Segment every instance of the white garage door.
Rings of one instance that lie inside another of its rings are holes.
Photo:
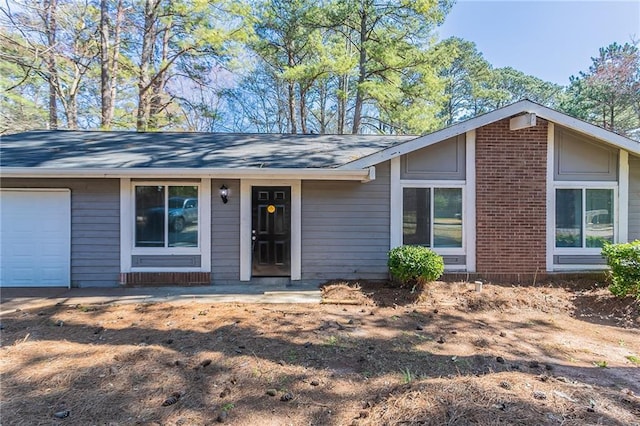
[[[0,285],[4,287],[35,287],[70,286],[70,190],[0,190]]]

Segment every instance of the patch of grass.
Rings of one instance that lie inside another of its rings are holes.
[[[231,410],[235,407],[233,403],[227,403],[222,406],[221,410],[227,412]]]
[[[298,353],[296,350],[292,349],[290,349],[287,353],[287,360],[291,363],[293,363],[297,361],[298,357]]]
[[[328,346],[337,346],[339,342],[338,336],[332,335],[325,340],[325,344]]]
[[[402,382],[403,384],[407,384],[411,383],[414,379],[414,375],[413,374],[408,367],[401,371],[402,375]]]
[[[607,368],[608,366],[608,362],[605,360],[600,360],[602,361],[597,361],[593,363],[596,366],[600,368]]]
[[[631,362],[637,365],[640,365],[640,357],[633,355],[629,355],[624,358],[628,359]]]

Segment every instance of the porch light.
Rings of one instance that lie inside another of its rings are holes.
[[[225,204],[228,202],[228,198],[229,192],[228,188],[223,184],[220,188],[220,196],[224,204]]]

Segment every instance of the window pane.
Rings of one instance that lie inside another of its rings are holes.
[[[613,190],[609,189],[586,189],[586,210],[585,214],[586,232],[586,247],[602,247],[605,242],[613,243],[614,239],[614,232],[613,219],[614,215],[613,208]]]
[[[164,198],[165,186],[136,186],[135,191],[135,202],[136,224],[135,247],[164,247],[165,215]]]
[[[169,186],[169,209],[168,213],[169,219],[169,224],[168,247],[198,247],[198,186]]]
[[[433,223],[434,247],[462,247],[462,189],[458,188],[436,188],[434,191],[434,216]]]
[[[582,247],[582,189],[558,189],[556,192],[556,247]]]
[[[426,188],[403,188],[403,244],[407,245],[412,244],[424,245],[430,247],[430,189]]]

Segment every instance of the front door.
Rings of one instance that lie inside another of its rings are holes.
[[[291,187],[252,187],[252,276],[291,276],[291,255],[290,250],[291,244]]]

